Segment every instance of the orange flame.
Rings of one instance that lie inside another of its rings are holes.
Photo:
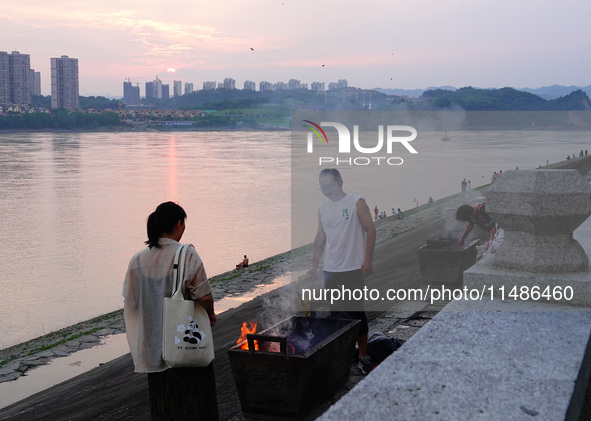
[[[241,333],[240,337],[237,341],[238,344],[242,342],[244,342],[244,344],[239,348],[247,350],[249,349],[248,344],[247,338],[247,334],[252,334],[256,333],[257,323],[257,322],[252,323],[249,328],[249,323],[245,322],[244,322],[242,327],[241,329]],[[255,340],[254,343],[255,350],[257,351],[259,350],[258,341]]]

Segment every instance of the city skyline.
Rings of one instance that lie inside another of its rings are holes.
[[[561,2],[523,0],[517,3],[506,0],[470,2],[453,0],[402,2],[377,0],[367,3],[346,0],[338,2],[276,1],[265,0],[252,4],[230,0],[221,7],[213,3],[196,3],[183,0],[165,4],[154,5],[132,0],[122,4],[110,0],[94,3],[51,2],[7,0],[0,14],[0,50],[31,55],[31,67],[41,73],[41,94],[50,94],[50,58],[65,55],[79,58],[80,95],[122,96],[122,82],[128,78],[143,85],[157,76],[172,87],[174,79],[191,84],[200,89],[204,81],[221,81],[225,78],[234,78],[240,88],[245,80],[277,82],[298,79],[307,84],[348,79],[350,87],[419,89],[431,86],[456,86],[533,88],[555,84],[584,86],[591,84],[587,70],[591,64],[591,58],[586,52],[586,17],[591,13],[591,4],[582,0],[568,0]]]

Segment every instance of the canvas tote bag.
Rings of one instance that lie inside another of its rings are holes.
[[[165,297],[163,303],[163,359],[171,368],[178,367],[204,367],[210,364],[214,358],[214,347],[211,327],[208,315],[205,310],[198,302],[184,299],[181,286],[183,282],[185,259],[187,250],[192,244],[182,244],[176,251],[173,269],[173,289],[171,297]]]

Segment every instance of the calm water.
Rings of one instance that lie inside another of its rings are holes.
[[[273,133],[210,132],[169,134],[156,133],[74,134],[5,134],[0,136],[0,214],[2,218],[0,260],[0,349],[121,307],[121,287],[129,258],[144,245],[146,217],[159,203],[169,200],[178,201],[188,213],[187,228],[182,241],[194,243],[203,259],[209,276],[231,270],[245,253],[254,262],[290,248],[289,136]]]
[[[201,132],[174,134],[164,133],[0,134],[0,239],[4,247],[0,248],[0,349],[122,307],[121,286],[130,257],[144,245],[146,216],[162,201],[178,201],[188,213],[187,228],[182,241],[195,243],[210,276],[231,270],[245,253],[253,262],[287,250],[291,247],[290,136],[287,132]],[[420,153],[408,159],[400,167],[385,169],[376,175],[358,168],[342,168],[346,191],[362,193],[370,206],[389,211],[392,207],[411,208],[414,196],[423,204],[430,195],[436,199],[459,191],[462,178],[471,179],[473,187],[489,182],[493,171],[534,168],[549,161],[556,162],[582,149],[591,149],[591,132],[448,132],[451,142],[441,142],[441,133],[422,133],[412,144]],[[317,187],[316,168],[310,178],[309,194],[304,192],[303,207],[296,207],[305,221],[294,236],[294,245],[307,244],[313,239],[318,202],[323,198]]]

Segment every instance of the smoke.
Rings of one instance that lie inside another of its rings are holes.
[[[465,223],[455,219],[455,214],[458,207],[444,207],[442,210],[442,217],[444,218],[445,222],[443,230],[441,234],[441,238],[446,238],[459,239],[465,227]]]
[[[293,317],[296,316],[303,316],[305,312],[303,305],[298,296],[299,282],[292,282],[292,283],[269,294],[263,299],[263,310],[260,316],[260,321],[259,326],[264,327],[265,334],[272,336],[286,337],[287,349],[287,354],[300,354],[311,348],[314,344],[314,332],[309,323],[306,317]],[[269,342],[262,345],[265,350],[272,352],[280,352],[280,345],[276,342]]]

